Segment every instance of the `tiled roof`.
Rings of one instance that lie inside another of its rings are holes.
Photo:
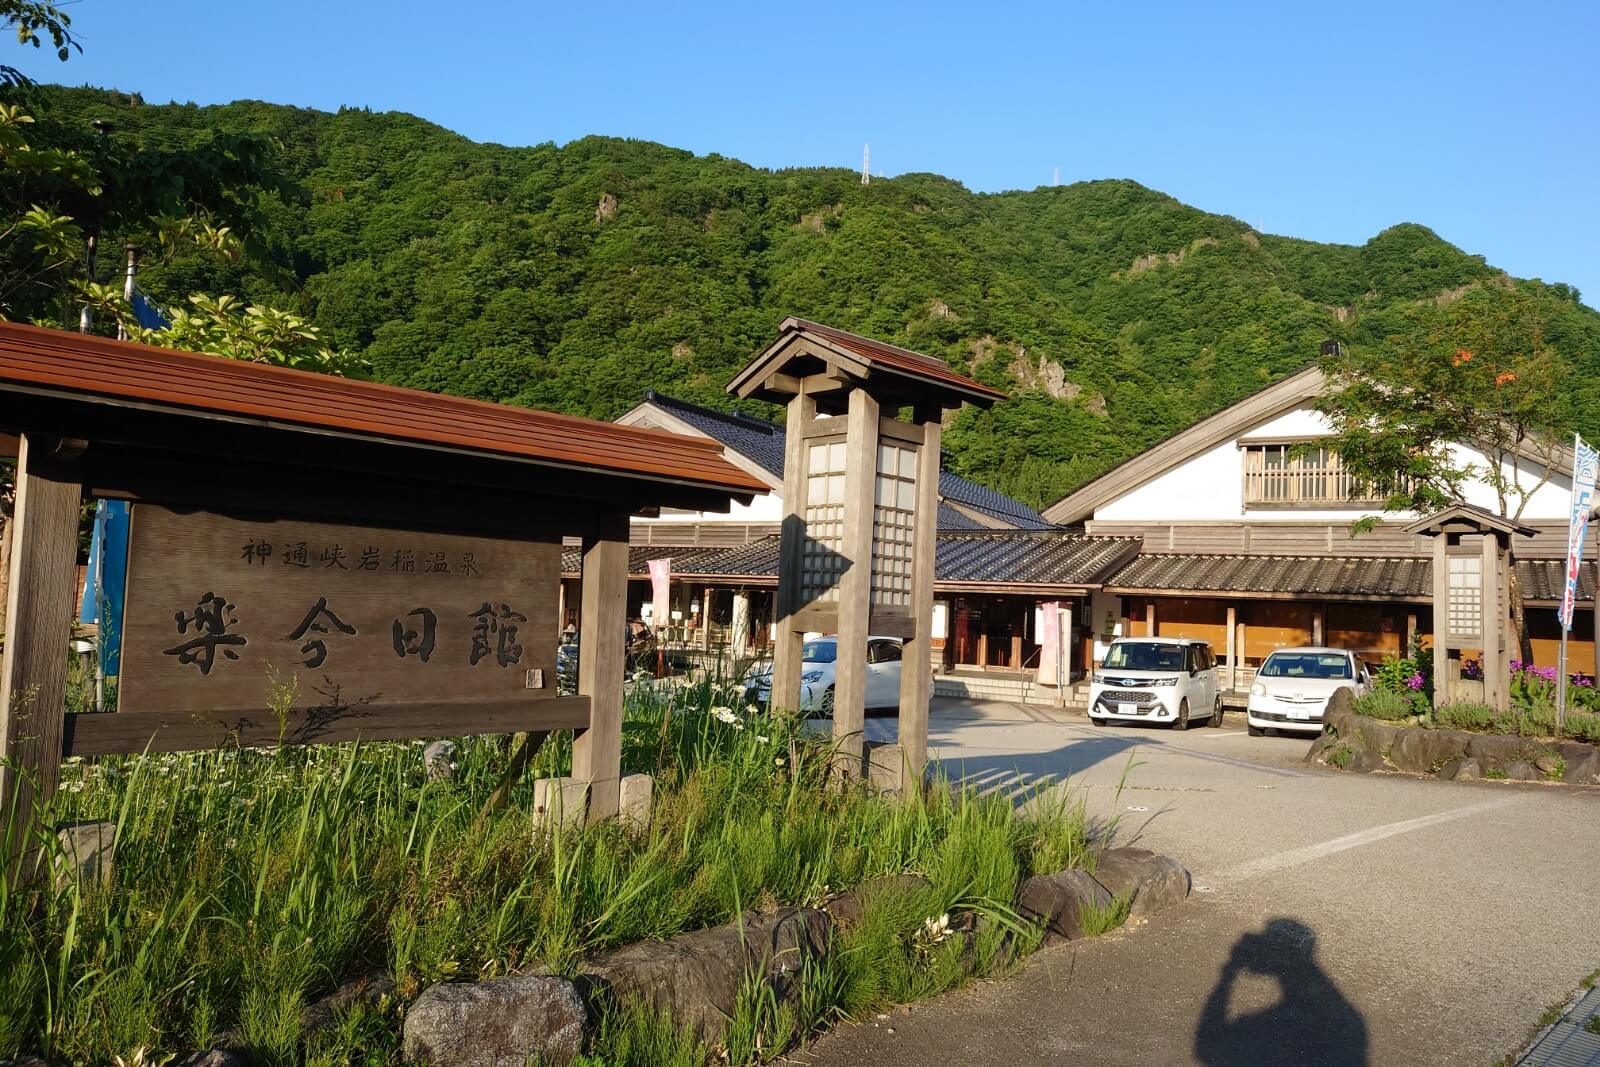
[[[1559,601],[1565,584],[1565,564],[1563,560],[1553,559],[1517,560],[1517,574],[1525,601]],[[1596,565],[1592,562],[1580,566],[1578,600],[1594,601],[1596,589]]]
[[[1152,590],[1255,593],[1309,594],[1333,596],[1389,596],[1402,599],[1426,599],[1432,596],[1431,565],[1427,559],[1394,558],[1249,556],[1144,553],[1105,581],[1106,588],[1131,591]]]
[[[1019,586],[1037,587],[1042,591],[1065,587],[1092,587],[1139,550],[1140,539],[1000,531],[940,533],[938,540],[936,583],[948,585]],[[777,579],[779,538],[768,537],[737,548],[723,549],[697,547],[635,546],[630,552],[630,572],[644,574],[648,559],[671,557],[673,576]],[[579,551],[570,547],[563,553],[563,571],[571,576],[579,571]]]
[[[244,422],[301,428],[403,445],[450,449],[475,455],[535,461],[635,477],[652,477],[746,494],[767,490],[754,476],[729,464],[718,449],[692,437],[303,371],[11,323],[0,323],[0,390],[41,393],[97,403],[129,401],[174,414],[219,416]]]
[[[680,420],[762,467],[777,478],[782,478],[785,452],[785,430],[783,426],[750,415],[721,412],[666,396],[652,390],[645,394],[645,402],[658,406]],[[1054,526],[1035,510],[1005,495],[947,471],[941,470],[939,490],[942,498],[994,518],[1018,529],[1051,530]],[[940,508],[939,523],[940,530],[984,529],[983,525],[946,507]]]
[[[937,526],[940,531],[981,531],[989,528],[941,500],[938,506],[937,519]]]
[[[984,385],[951,370],[945,361],[874,339],[807,320],[790,319],[783,323],[785,327],[793,326],[803,333],[815,334],[877,365],[916,377],[929,378],[977,394],[985,394],[995,400],[1007,399],[1007,393]]]
[[[757,464],[780,480],[783,476],[785,445],[784,428],[767,420],[736,412],[723,412],[682,401],[650,390],[645,393],[645,401],[666,410],[683,422]]]
[[[1257,593],[1326,596],[1390,597],[1403,600],[1429,600],[1432,596],[1432,567],[1430,558],[1298,557],[1145,553],[1105,580],[1105,588],[1116,591],[1175,591]],[[1526,601],[1547,603],[1559,600],[1564,582],[1564,561],[1555,559],[1518,559],[1516,572]],[[1580,571],[1579,600],[1594,600],[1596,566],[1589,562]]]
[[[1096,537],[1077,535],[992,531],[980,534],[952,533],[939,535],[936,582],[1055,587],[1062,586],[1096,586],[1140,549],[1141,538]]]

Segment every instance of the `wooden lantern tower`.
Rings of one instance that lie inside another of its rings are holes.
[[[1434,538],[1433,578],[1434,707],[1457,701],[1479,700],[1501,710],[1509,706],[1510,647],[1516,636],[1511,615],[1510,581],[1512,562],[1511,543],[1513,536],[1534,536],[1535,530],[1472,505],[1458,504],[1410,525],[1406,532]],[[1463,651],[1481,650],[1482,684],[1462,677]]]
[[[941,360],[804,320],[789,318],[782,323],[777,339],[736,376],[728,390],[738,395],[787,405],[783,519],[772,695],[773,706],[800,706],[803,634],[809,631],[838,634],[833,729],[847,775],[868,774],[885,789],[919,779],[927,757],[927,719],[932,667],[930,644],[943,413],[969,402],[987,407],[1006,395],[954,372]],[[898,743],[870,753],[863,739],[869,635],[903,638]]]

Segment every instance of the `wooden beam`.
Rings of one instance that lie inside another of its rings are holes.
[[[786,417],[785,459],[783,499],[784,510],[779,555],[779,577],[776,598],[776,631],[774,641],[774,663],[770,701],[774,708],[796,710],[800,707],[803,635],[805,627],[799,616],[804,607],[802,577],[804,562],[805,518],[809,457],[802,429],[815,418],[815,399],[803,390],[789,400]]]
[[[590,783],[588,816],[591,823],[617,814],[619,809],[621,769],[621,731],[625,669],[625,642],[629,551],[627,514],[618,513],[599,523],[583,540],[578,690],[591,701],[588,728],[575,735],[572,760],[572,776]]]
[[[93,757],[137,752],[172,752],[216,748],[230,743],[242,746],[300,745],[355,741],[375,741],[584,728],[589,722],[590,698],[572,695],[517,702],[436,702],[400,705],[375,704],[293,710],[281,722],[271,711],[200,715],[191,712],[67,714],[61,756]]]
[[[23,857],[38,808],[53,794],[58,778],[64,726],[69,637],[74,590],[81,485],[40,475],[40,460],[55,446],[53,441],[25,433],[18,451],[12,523],[4,657],[0,662],[0,751],[8,761],[0,766],[0,811],[9,819],[13,837],[7,862]],[[31,862],[14,868],[25,877],[32,875]]]
[[[834,720],[835,746],[846,774],[853,776],[863,772],[865,699],[870,612],[874,498],[877,470],[877,431],[880,414],[878,401],[864,389],[858,388],[849,393],[846,442],[844,530],[840,551],[845,561],[838,588],[838,645],[835,677]]]
[[[937,416],[919,427],[922,438],[917,459],[917,478],[912,537],[910,607],[915,630],[903,643],[898,735],[906,778],[902,785],[903,792],[910,794],[905,784],[921,781],[927,760],[927,741],[932,662],[933,595],[937,546],[938,491],[942,426]]]
[[[773,393],[792,395],[799,394],[802,390],[801,379],[792,375],[775,371],[767,376],[763,382],[761,388]]]
[[[1237,690],[1239,647],[1236,631],[1237,625],[1237,606],[1230,602],[1226,609],[1226,654],[1228,665],[1226,676],[1226,686],[1229,692]]]

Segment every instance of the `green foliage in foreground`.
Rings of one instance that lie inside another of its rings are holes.
[[[785,1042],[835,1018],[947,988],[967,973],[928,919],[966,908],[995,915],[1003,926],[1019,879],[1088,859],[1082,808],[1062,801],[1017,818],[1009,802],[936,788],[927,800],[896,805],[826,788],[827,743],[788,719],[752,715],[724,723],[709,712],[719,693],[703,684],[666,698],[643,688],[631,695],[625,734],[625,768],[657,774],[657,802],[649,829],[634,835],[615,824],[557,833],[535,833],[527,783],[484,826],[474,824],[509,755],[498,738],[464,740],[457,781],[428,783],[417,743],[135,757],[69,766],[53,819],[113,819],[118,822],[116,880],[106,888],[0,889],[0,1058],[39,1050],[75,1063],[107,1063],[140,1050],[180,1052],[224,1042],[243,1046],[260,1064],[394,1063],[399,1003],[358,1009],[306,1046],[299,1026],[302,1007],[354,976],[387,969],[404,1003],[432,982],[497,976],[539,964],[570,974],[585,953],[726,921],[744,908],[811,902],[872,875],[919,870],[934,884],[925,895],[883,901],[808,981],[806,1016],[776,1019],[762,1009],[757,989],[728,1039],[737,1061],[774,1054]],[[641,1019],[607,1018],[597,1045],[612,1062],[703,1062],[701,1053]],[[976,944],[977,973],[1003,965],[997,925]],[[547,745],[530,776],[566,771],[571,742]]]
[[[1488,705],[1476,702],[1459,702],[1420,709],[1405,695],[1376,689],[1355,700],[1355,710],[1360,714],[1379,719],[1431,728],[1502,734],[1532,738],[1552,738],[1556,731],[1554,704],[1528,705],[1514,702],[1509,710],[1501,712]],[[1568,709],[1561,739],[1600,743],[1600,715],[1590,711]]]
[[[29,135],[40,148],[92,152],[91,119],[110,118],[126,151],[184,152],[259,135],[274,141],[283,174],[299,188],[267,195],[248,224],[221,217],[262,253],[228,262],[194,252],[151,267],[140,283],[156,299],[178,306],[192,293],[234,294],[247,304],[293,310],[321,329],[332,348],[368,362],[382,382],[611,419],[635,404],[646,386],[726,407],[725,384],[789,315],[808,317],[925,351],[1013,394],[991,412],[964,411],[944,438],[953,470],[1040,505],[1173,432],[1312,361],[1327,337],[1361,350],[1430,329],[1424,309],[1481,288],[1514,283],[1539,319],[1543,346],[1577,362],[1569,392],[1580,430],[1600,438],[1600,317],[1567,285],[1516,281],[1419,225],[1397,224],[1356,248],[1256,233],[1241,220],[1200,211],[1131,181],[1111,180],[981,195],[936,174],[909,174],[863,186],[850,168],[759,169],[722,157],[604,136],[524,148],[476,143],[410,115],[347,109],[334,114],[257,102],[152,106],[124,93],[42,86],[8,94],[38,118]],[[101,261],[119,264],[125,234],[108,234]],[[43,304],[17,307],[18,318],[52,311]]]

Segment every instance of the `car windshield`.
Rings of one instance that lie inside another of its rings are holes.
[[[831,663],[836,660],[837,646],[835,641],[825,641],[819,640],[804,643],[802,651],[802,658],[803,662]]]
[[[1130,642],[1112,644],[1103,663],[1104,668],[1127,670],[1182,670],[1184,663],[1184,650],[1182,646],[1166,644]]]
[[[1349,657],[1336,653],[1275,653],[1269,657],[1257,672],[1259,677],[1303,678],[1318,679],[1350,679],[1352,675]]]

